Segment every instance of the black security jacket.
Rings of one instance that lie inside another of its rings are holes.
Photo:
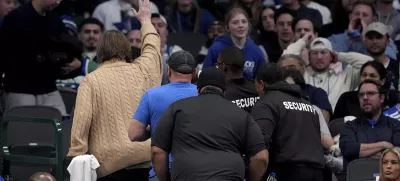
[[[256,104],[253,108],[251,114],[260,127],[264,136],[264,139],[269,148],[270,158],[270,167],[272,168],[284,165],[304,165],[317,168],[324,168],[323,148],[321,143],[320,128],[318,114],[310,103],[304,98],[299,85],[291,85],[282,81],[268,86],[264,95]]]

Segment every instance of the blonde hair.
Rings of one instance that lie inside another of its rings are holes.
[[[120,61],[131,62],[132,60],[132,52],[131,47],[127,39],[124,34],[118,31],[114,30],[110,30],[110,31],[105,32],[100,41],[99,46],[97,50],[97,56],[100,63],[102,63],[108,61]]]
[[[387,149],[382,153],[380,160],[380,174],[379,181],[388,181],[382,176],[384,175],[383,172],[383,160],[385,155],[390,152],[395,154],[395,156],[396,154],[398,159],[400,162],[400,148],[398,147],[393,147],[395,148]]]
[[[256,25],[259,23],[260,19],[260,15],[262,11],[262,5],[260,1],[258,0],[253,0],[251,7],[250,6],[251,16],[252,18],[248,20],[253,24]],[[236,0],[234,4],[235,7],[241,7],[243,6],[241,0]]]
[[[248,33],[246,34],[250,34],[251,30],[252,24],[250,20],[248,15],[245,10],[240,7],[236,6],[233,7],[229,10],[225,16],[225,26],[228,27],[227,29],[229,29],[229,22],[237,15],[239,14],[243,14],[246,18],[248,22]]]

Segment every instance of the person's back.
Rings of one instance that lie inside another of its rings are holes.
[[[269,86],[265,94],[259,101],[261,105],[269,105],[274,111],[271,113],[262,113],[265,114],[272,114],[276,122],[274,130],[274,136],[272,136],[270,141],[271,145],[271,167],[276,164],[284,167],[288,163],[296,164],[299,163],[310,164],[316,167],[323,167],[323,150],[321,142],[319,119],[317,113],[313,107],[308,101],[301,97],[300,88],[296,85],[290,85],[286,83],[279,83],[279,82]],[[254,114],[261,114],[258,111],[253,109],[252,115]],[[259,124],[263,124],[262,122],[258,122]]]
[[[240,78],[242,79],[234,79],[228,80],[227,84],[227,88],[225,92],[225,98],[233,102],[234,104],[250,113],[252,107],[253,107],[259,98],[253,81],[246,80],[245,78]]]
[[[245,166],[241,154],[244,150],[244,145],[246,141],[246,128],[249,123],[250,115],[225,99],[222,94],[213,93],[209,93],[194,97],[188,98],[177,102],[172,105],[174,110],[179,110],[177,117],[179,124],[175,123],[174,132],[175,137],[172,141],[173,148],[171,152],[173,157],[172,170],[172,176],[173,180],[206,180],[212,178],[212,180],[243,180],[245,172]],[[190,115],[190,119],[185,119],[186,115]]]
[[[131,64],[131,49],[128,42],[123,34],[115,30],[108,31],[103,35],[98,52],[98,56],[101,63],[99,67],[93,72],[87,75],[80,85],[77,98],[71,137],[71,147],[67,156],[76,156],[86,154],[92,154],[96,157],[100,164],[97,173],[99,177],[103,177],[132,165],[150,160],[150,140],[143,143],[139,142],[133,142],[129,139],[127,131],[131,120],[132,114],[136,110],[140,100],[145,91],[161,84],[161,69],[160,40],[156,31],[150,22],[150,14],[146,17],[150,9],[136,12],[142,23],[142,27],[141,31],[143,36],[142,53],[140,57],[136,59]],[[140,8],[149,8],[145,0]]]

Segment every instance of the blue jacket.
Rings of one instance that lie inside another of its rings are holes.
[[[266,63],[266,60],[262,51],[261,50],[254,42],[251,38],[247,37],[246,43],[243,49],[241,50],[244,52],[246,60],[244,68],[244,77],[250,80],[254,79],[256,75],[258,68],[262,65]],[[215,41],[211,47],[209,48],[208,53],[204,61],[203,65],[203,69],[213,66],[216,64],[219,53],[225,48],[231,46],[235,46],[229,34],[225,36],[217,37]]]

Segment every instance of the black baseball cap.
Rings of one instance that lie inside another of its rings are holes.
[[[181,50],[174,53],[168,58],[167,63],[168,65],[173,71],[184,74],[190,74],[194,72],[197,66],[196,60],[194,58],[190,53],[184,50]]]
[[[213,86],[223,89],[221,90],[226,90],[226,81],[225,74],[223,73],[215,67],[209,67],[205,69],[200,73],[199,78],[197,84],[198,89],[200,89],[206,86]]]

